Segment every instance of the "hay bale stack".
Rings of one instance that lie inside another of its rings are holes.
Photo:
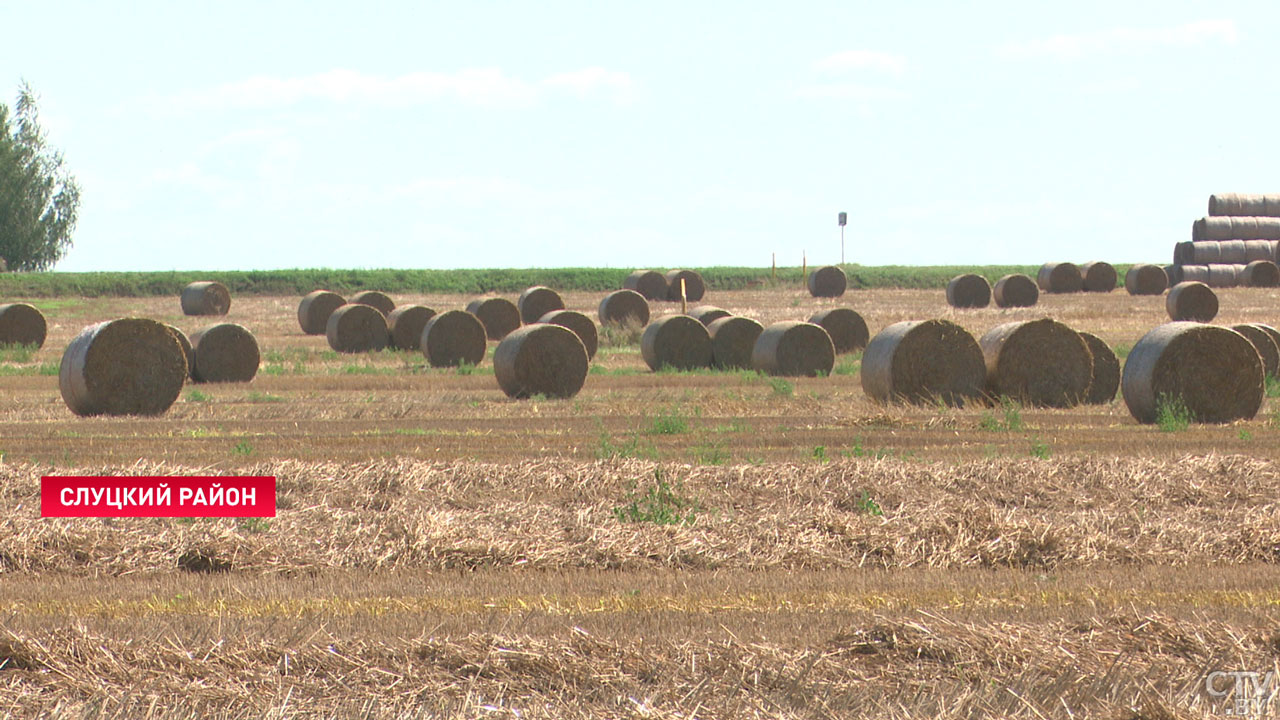
[[[1260,239],[1269,240],[1280,240],[1280,217],[1225,217],[1219,216],[1196,219],[1193,224],[1192,241],[1223,241]]]
[[[1248,263],[1257,260],[1274,260],[1277,241],[1267,240],[1251,240],[1244,241],[1245,253],[1244,263]]]
[[[553,310],[540,318],[538,322],[557,325],[569,329],[575,333],[584,346],[589,360],[593,358],[598,349],[598,331],[594,321],[584,314],[576,311],[568,310]]]
[[[419,305],[409,305],[395,308],[387,317],[388,335],[389,346],[399,350],[420,350],[421,337],[426,324],[437,312],[433,309]]]
[[[1217,296],[1209,286],[1202,282],[1185,281],[1173,286],[1166,297],[1166,307],[1168,315],[1174,321],[1210,322],[1217,314],[1219,307]]]
[[[202,328],[191,335],[190,342],[193,349],[194,362],[190,375],[195,382],[248,382],[254,378],[260,363],[260,350],[255,337],[246,327],[232,323],[222,323]]]
[[[837,354],[841,354],[860,350],[866,347],[870,337],[867,324],[860,314],[850,308],[840,307],[816,313],[809,318],[808,322],[821,326],[828,333]]]
[[[511,301],[504,298],[493,296],[488,296],[473,300],[467,305],[466,310],[480,320],[489,339],[494,340],[500,340],[508,334],[521,326],[521,315],[517,306]]]
[[[668,285],[667,298],[670,301],[680,302],[681,298],[681,280],[684,280],[685,298],[688,302],[698,302],[705,296],[705,285],[700,274],[695,271],[687,270],[670,270],[665,277]]]
[[[1180,267],[1177,274],[1180,279],[1176,282],[1172,283],[1171,287],[1181,282],[1201,282],[1207,284],[1209,279],[1209,269],[1207,265],[1185,265]]]
[[[390,315],[396,307],[394,302],[387,294],[374,290],[360,291],[350,299],[348,303],[366,305],[374,308],[380,311],[385,317]]]
[[[826,298],[834,298],[842,296],[847,288],[847,278],[845,273],[841,268],[834,266],[826,266],[814,270],[810,273],[807,279],[808,290],[813,297]]]
[[[1241,216],[1264,217],[1280,217],[1280,195],[1224,193],[1211,195],[1208,204],[1208,215],[1213,216]]]
[[[729,311],[723,309],[712,305],[701,305],[688,309],[688,315],[709,326],[711,322],[732,315]]]
[[[1078,333],[1062,323],[1046,318],[1040,320],[1005,323],[992,328],[979,339],[987,369],[987,392],[994,397],[1008,397],[1024,404],[1045,407],[1070,407],[1084,401],[1092,379],[1092,357],[1087,343]]]
[[[666,278],[663,274],[650,270],[635,270],[624,279],[623,288],[637,292],[647,300],[666,300],[668,291],[668,286]]]
[[[1246,265],[1240,272],[1237,278],[1237,285],[1245,287],[1264,287],[1268,288],[1280,286],[1280,266],[1270,260],[1254,260]]]
[[[346,300],[341,295],[325,290],[316,290],[303,297],[298,310],[298,318],[301,329],[305,334],[312,335],[325,334],[329,317],[334,310],[346,304]]]
[[[1173,258],[1173,265],[1191,264],[1193,261],[1193,244],[1189,241],[1175,242]]]
[[[654,371],[667,367],[678,370],[687,370],[711,366],[713,353],[710,335],[706,327],[702,323],[687,315],[668,315],[655,320],[646,327],[641,338],[641,351],[646,364]]]
[[[925,405],[941,401],[949,406],[961,406],[968,401],[981,397],[986,384],[986,368],[981,348],[976,341],[964,328],[945,320],[899,322],[886,327],[871,340],[863,354],[861,372],[861,384],[865,393],[879,403],[900,402]]]
[[[104,322],[86,327],[70,342],[62,356],[59,375],[59,387],[66,406],[77,415],[157,415],[166,411],[178,397],[188,373],[182,347],[166,325],[149,319],[128,318]]]
[[[1231,329],[1191,322],[1172,322],[1157,327],[1147,333],[1130,351],[1123,370],[1122,391],[1125,402],[1134,418],[1143,423],[1157,423],[1161,403],[1179,400],[1196,422],[1223,423],[1255,417],[1265,394],[1262,362],[1253,345],[1241,334]]]
[[[625,289],[612,292],[604,297],[601,301],[598,308],[598,317],[602,325],[615,325],[634,324],[642,327],[648,324],[650,316],[650,310],[648,302],[639,292],[633,290]]]
[[[389,333],[386,319],[380,310],[370,305],[350,303],[335,310],[330,316],[326,330],[327,342],[333,350],[343,353],[357,353],[379,351],[386,347],[389,341]]]
[[[994,286],[992,294],[997,306],[1002,308],[1017,307],[1031,307],[1038,303],[1039,289],[1035,281],[1025,274],[1010,274],[1001,277]]]
[[[572,397],[580,391],[585,381],[589,367],[587,351],[576,333],[558,324],[538,323],[515,330],[502,340],[496,348],[493,359],[495,376],[505,394],[514,398],[526,398],[536,395],[560,398]]]
[[[1097,292],[1108,293],[1113,291],[1117,284],[1118,276],[1116,271],[1112,265],[1102,261],[1092,261],[1081,265],[1080,270],[1082,277],[1082,288],[1084,292]]]
[[[752,367],[771,375],[793,377],[827,375],[834,369],[835,349],[829,334],[820,326],[812,323],[788,321],[773,324],[765,328],[756,341],[752,354]]]
[[[433,367],[456,367],[464,362],[476,366],[483,360],[487,348],[486,329],[482,321],[473,313],[456,310],[449,310],[435,315],[428,320],[421,337],[420,347],[429,364]]]
[[[23,303],[0,304],[0,346],[19,345],[42,347],[47,335],[47,323],[42,313],[32,305]]]
[[[1245,264],[1247,256],[1246,240],[1228,240],[1219,242],[1219,252],[1220,262],[1224,264]]]
[[[1214,288],[1231,288],[1236,286],[1238,282],[1238,275],[1243,266],[1228,264],[1211,264],[1207,266],[1208,278],[1206,284]]]
[[[175,338],[178,342],[182,349],[187,368],[187,376],[190,377],[195,365],[194,351],[187,335],[177,327],[166,324],[165,326]]]
[[[1117,356],[1107,344],[1095,335],[1085,332],[1078,332],[1089,347],[1093,364],[1090,384],[1084,399],[1085,404],[1108,404],[1114,399],[1120,383],[1121,367]]]
[[[1037,283],[1041,291],[1049,293],[1070,293],[1081,292],[1083,285],[1083,279],[1079,267],[1072,263],[1063,262],[1061,263],[1046,263],[1039,270],[1037,276]]]
[[[192,282],[181,291],[180,302],[184,315],[193,316],[224,315],[228,313],[231,302],[231,297],[228,288],[220,282],[213,281]]]
[[[992,293],[990,284],[985,277],[975,274],[962,274],[949,281],[946,290],[946,298],[949,305],[956,308],[979,308],[986,307],[990,302]]]
[[[1171,287],[1184,280],[1183,266],[1179,265],[1168,265],[1163,268],[1168,279],[1168,286]]]
[[[1275,376],[1280,365],[1280,346],[1273,335],[1261,326],[1253,324],[1239,324],[1231,327],[1231,329],[1243,335],[1254,347],[1257,352],[1262,363],[1265,377]]]
[[[751,360],[755,344],[764,329],[760,323],[752,319],[739,316],[728,316],[714,321],[708,325],[708,331],[712,341],[713,366],[722,369],[748,369],[752,367]]]
[[[557,292],[545,286],[534,286],[528,288],[521,293],[517,301],[517,307],[520,313],[521,319],[524,324],[536,324],[545,314],[558,310],[565,310],[565,303]]]
[[[1134,264],[1127,272],[1125,278],[1125,288],[1130,295],[1162,295],[1169,285],[1169,279],[1164,268],[1149,264]]]

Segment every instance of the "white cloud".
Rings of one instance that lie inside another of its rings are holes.
[[[828,99],[851,100],[865,102],[902,100],[909,97],[909,92],[896,88],[863,85],[852,83],[827,83],[825,84],[813,84],[800,87],[795,92],[796,97],[804,99]]]
[[[543,80],[542,85],[551,88],[562,88],[573,92],[580,96],[585,96],[597,91],[606,91],[611,92],[615,101],[624,104],[634,100],[632,79],[628,73],[608,70],[600,67],[591,67],[580,70],[553,75]]]
[[[1013,59],[1048,57],[1063,60],[1072,60],[1095,55],[1113,53],[1139,53],[1161,48],[1183,48],[1213,43],[1234,44],[1240,35],[1233,20],[1203,20],[1175,26],[1152,28],[1112,28],[1077,34],[1063,34],[1000,46],[995,52],[1002,57]]]
[[[900,76],[906,69],[906,57],[899,55],[869,50],[849,50],[833,54],[814,63],[814,69],[824,72],[833,73],[838,73],[861,70],[871,70]]]

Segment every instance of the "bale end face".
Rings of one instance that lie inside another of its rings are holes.
[[[636,291],[647,300],[666,300],[669,289],[666,278],[663,274],[650,270],[635,270],[624,281],[623,289]]]
[[[494,372],[500,386],[509,397],[526,398],[538,395],[557,398],[573,397],[581,390],[588,372],[589,360],[584,345],[574,332],[559,325],[539,323],[521,328],[509,334],[496,348],[494,356]]]
[[[534,286],[523,291],[516,302],[523,324],[533,324],[539,322],[540,318],[550,312],[565,309],[565,303],[557,292],[544,286]]]
[[[368,304],[350,303],[339,308],[332,313],[326,326],[326,337],[331,348],[337,352],[350,353],[375,352],[384,349],[389,341],[389,334],[386,318],[380,310]]]
[[[26,346],[43,347],[47,334],[47,322],[40,310],[29,304],[21,303],[0,304],[0,346],[22,345]]]
[[[1008,323],[996,326],[983,335],[979,342],[986,363],[988,393],[994,397],[1007,397],[1029,405],[1047,407],[1070,407],[1084,401],[1092,378],[1092,356],[1085,340],[1075,331],[1061,323],[1047,318],[1040,320]]]
[[[191,372],[191,378],[197,382],[248,382],[254,378],[260,364],[260,350],[255,337],[246,327],[232,323],[222,323],[204,328],[192,334],[190,340],[193,350],[194,363]]]
[[[705,294],[705,286],[702,276],[694,270],[670,270],[665,277],[668,284],[667,300],[677,302],[682,300],[681,294],[682,280],[686,301],[691,302],[697,302],[702,300]]]
[[[80,416],[103,415],[157,415],[166,411],[178,397],[187,376],[187,367],[182,347],[166,325],[148,319],[128,318],[99,323],[85,328],[70,343],[63,354],[59,374],[59,386],[64,401],[72,412]]]
[[[1034,306],[1038,301],[1039,289],[1034,280],[1023,274],[1009,274],[1001,277],[994,286],[992,294],[997,306],[1002,308]]]
[[[808,290],[813,297],[824,298],[836,298],[842,296],[847,288],[847,276],[841,268],[834,266],[827,266],[816,269],[810,273],[807,279]]]
[[[946,290],[946,297],[949,305],[956,308],[983,308],[990,304],[991,298],[991,286],[984,276],[974,274],[965,274],[954,277],[948,284]]]
[[[804,322],[780,322],[766,327],[757,340],[752,352],[752,367],[769,375],[794,377],[828,375],[834,367],[835,349],[830,336],[820,325]]]
[[[1090,385],[1083,401],[1087,404],[1106,404],[1114,400],[1120,381],[1121,368],[1117,356],[1105,342],[1093,334],[1080,332],[1080,336],[1087,342],[1093,362]]]
[[[1263,325],[1249,324],[1234,325],[1231,329],[1245,336],[1255,348],[1263,365],[1264,375],[1268,377],[1275,376],[1280,366],[1280,346],[1273,335]]]
[[[220,282],[210,281],[189,283],[180,293],[180,302],[183,313],[189,316],[224,315],[228,313],[231,302],[231,297],[228,288]]]
[[[886,327],[871,340],[863,354],[861,374],[861,385],[868,396],[881,403],[898,402],[926,405],[940,402],[950,406],[961,406],[982,396],[986,380],[986,368],[981,349],[976,341],[964,328],[945,320],[899,322]]]
[[[1193,281],[1185,281],[1172,287],[1166,297],[1166,310],[1172,321],[1210,322],[1217,314],[1219,307],[1218,299],[1212,288],[1205,283]]]
[[[687,370],[710,367],[713,359],[713,348],[708,330],[702,323],[686,315],[669,315],[651,322],[646,328],[641,338],[641,349],[643,358],[651,370],[657,371],[665,369]]]
[[[1254,417],[1261,406],[1265,393],[1262,361],[1254,347],[1243,335],[1230,329],[1191,322],[1171,322],[1150,330],[1130,351],[1123,370],[1122,384],[1124,400],[1134,418],[1143,423],[1158,423],[1161,417],[1186,417],[1197,422],[1222,423]]]
[[[478,318],[484,327],[488,339],[495,340],[500,340],[521,325],[521,317],[520,312],[516,304],[504,298],[491,296],[475,299],[467,305],[466,311]]]
[[[345,300],[341,295],[325,290],[316,290],[303,297],[300,303],[298,311],[298,318],[301,329],[307,335],[321,335],[326,333],[329,316],[338,308],[346,304]]]
[[[486,329],[480,319],[470,312],[451,310],[433,316],[424,328],[420,343],[424,355],[432,367],[455,367],[463,364],[478,365],[483,359],[487,348]]]
[[[764,328],[760,323],[749,318],[737,316],[729,316],[712,321],[707,327],[712,340],[713,358],[713,366],[722,369],[748,369],[752,367],[751,360],[754,346]]]
[[[821,326],[828,333],[837,354],[853,352],[865,348],[870,339],[869,330],[865,321],[860,314],[850,308],[842,308],[829,309],[812,315],[808,322]]]
[[[1040,269],[1037,275],[1037,281],[1040,291],[1050,293],[1070,293],[1081,292],[1083,288],[1083,277],[1079,267],[1073,263],[1063,262],[1061,263],[1046,263]]]
[[[387,323],[389,334],[389,344],[397,350],[420,350],[421,335],[426,324],[436,313],[433,309],[419,305],[398,306],[387,317]]]
[[[1117,272],[1111,264],[1100,261],[1092,261],[1079,266],[1082,278],[1082,291],[1087,292],[1097,292],[1104,293],[1111,292],[1115,289],[1118,279]]]
[[[1135,264],[1125,274],[1125,289],[1131,295],[1162,295],[1169,286],[1169,278],[1164,268],[1150,264]]]
[[[1241,274],[1239,284],[1249,287],[1273,288],[1280,285],[1280,266],[1269,260],[1254,260],[1246,265]]]
[[[613,292],[607,295],[601,300],[598,310],[598,317],[602,325],[620,325],[631,324],[643,327],[649,323],[650,315],[650,308],[647,300],[637,291],[624,289]]]

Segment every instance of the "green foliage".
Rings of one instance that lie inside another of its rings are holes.
[[[1118,360],[1123,364],[1132,348],[1129,344],[1119,344],[1113,348]]]
[[[462,360],[456,368],[456,374],[462,376],[468,376],[473,375],[476,371],[476,365],[465,360]]]
[[[628,321],[624,323],[613,323],[601,325],[598,332],[598,343],[600,348],[614,348],[638,346],[643,333],[644,326],[637,322]]]
[[[989,412],[984,414],[979,423],[979,428],[986,431],[997,432],[1020,432],[1025,428],[1021,417],[1020,406],[1017,402],[1003,396],[1000,402],[1002,418],[998,418]]]
[[[813,459],[820,463],[824,463],[828,462],[828,457],[825,446],[815,446],[811,452]]]
[[[241,440],[233,447],[232,452],[235,455],[245,457],[250,456],[253,452],[253,447],[245,440]]]
[[[1193,419],[1190,411],[1187,407],[1181,396],[1162,394],[1157,401],[1157,411],[1156,422],[1161,432],[1178,432],[1187,430]]]
[[[794,385],[789,381],[783,378],[777,377],[773,377],[769,379],[769,383],[775,395],[786,397],[792,396],[794,392]]]
[[[33,344],[10,344],[8,345],[0,345],[0,362],[15,363],[25,363],[30,362],[35,353],[39,348]]]
[[[880,505],[871,497],[869,492],[864,489],[858,498],[854,500],[853,507],[856,512],[869,515],[876,517],[882,517],[884,513]]]
[[[243,533],[258,534],[267,532],[271,528],[271,523],[269,519],[260,517],[247,517],[238,519],[236,524],[237,530]]]
[[[722,442],[716,441],[710,441],[691,447],[691,454],[696,464],[716,466],[726,464],[730,459],[730,454],[725,448]]]
[[[1267,376],[1264,381],[1265,385],[1265,391],[1266,397],[1271,398],[1280,397],[1280,378],[1273,376]]]
[[[187,401],[192,402],[207,402],[213,399],[211,396],[197,389],[192,389],[187,392],[186,397]]]
[[[1248,430],[1244,428],[1240,428],[1238,432],[1238,438],[1243,441],[1248,441],[1252,440],[1252,433]]]
[[[606,432],[601,428],[596,455],[598,459],[606,460],[611,459],[640,458],[658,460],[658,453],[652,442],[641,438],[639,433],[633,433],[629,439],[617,442]]]
[[[860,435],[854,439],[854,445],[850,450],[840,452],[845,457],[852,457],[857,458],[870,457],[877,460],[893,456],[893,452],[885,449],[868,449],[863,446],[864,439]]]
[[[1031,442],[1029,454],[1033,457],[1040,459],[1049,459],[1050,455],[1050,449],[1048,445],[1037,438]]]
[[[689,426],[687,418],[680,412],[679,408],[672,407],[662,411],[653,420],[649,430],[649,434],[670,435],[676,435],[688,432]]]
[[[855,375],[860,372],[860,362],[861,354],[856,355],[844,356],[842,360],[833,367],[832,374],[842,376]]]
[[[272,403],[285,402],[287,398],[277,395],[255,391],[250,391],[247,396],[246,400],[251,403]]]
[[[696,521],[697,513],[703,509],[696,499],[683,495],[678,484],[674,486],[666,481],[660,468],[654,471],[654,484],[649,486],[642,495],[636,489],[628,493],[621,504],[613,509],[614,517],[621,522],[634,523],[651,523],[659,525],[693,525]]]

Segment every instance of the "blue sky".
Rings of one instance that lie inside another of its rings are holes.
[[[7,31],[0,47],[0,98],[10,103],[22,78],[36,89],[49,136],[83,186],[80,224],[61,270],[255,269],[301,267],[767,266],[774,251],[781,265],[836,262],[841,254],[836,212],[849,211],[845,258],[866,264],[973,264],[1103,260],[1167,262],[1213,192],[1279,192],[1280,143],[1275,142],[1280,96],[1272,86],[1280,61],[1280,6],[1267,2],[872,3],[548,2],[537,3],[323,2],[129,3],[0,3]]]

